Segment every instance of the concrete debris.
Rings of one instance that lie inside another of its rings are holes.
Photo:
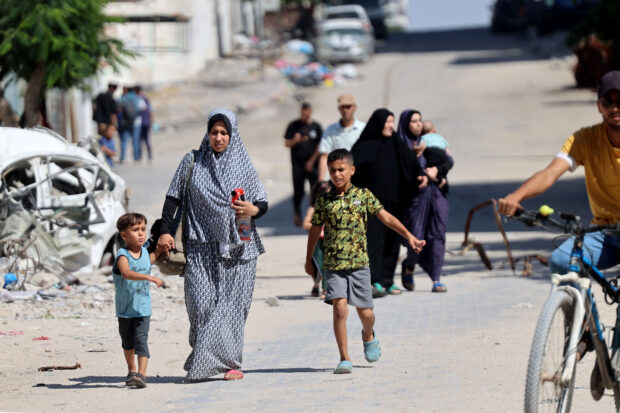
[[[274,307],[272,306],[277,306],[279,305],[279,301],[277,297],[273,296],[269,297],[264,301],[268,304],[268,305]]]

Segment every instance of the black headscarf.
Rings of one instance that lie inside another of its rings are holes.
[[[394,133],[389,137],[383,136],[383,131],[387,117],[395,115],[384,107],[373,112],[360,137],[352,149],[356,170],[352,180],[355,185],[368,188],[383,203],[400,204],[408,204],[411,197],[417,188],[417,176],[422,175],[422,170],[414,154],[400,138]]]

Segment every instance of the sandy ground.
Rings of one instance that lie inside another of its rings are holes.
[[[268,252],[260,258],[253,304],[246,327],[244,358],[245,380],[227,383],[219,377],[200,384],[184,384],[182,365],[189,351],[182,279],[165,276],[166,289],[152,289],[153,313],[149,343],[151,354],[147,389],[139,390],[124,387],[125,367],[114,315],[113,284],[103,275],[83,276],[82,283],[95,287],[54,300],[0,304],[0,411],[230,411],[307,411],[492,412],[521,410],[529,346],[537,318],[549,288],[545,267],[535,264],[533,277],[515,276],[505,265],[505,253],[490,214],[481,213],[474,222],[474,237],[486,245],[496,269],[487,272],[473,251],[461,256],[448,253],[443,275],[450,291],[443,295],[431,294],[428,277],[418,274],[416,292],[376,300],[377,334],[383,349],[382,360],[372,365],[364,361],[359,338],[360,325],[353,311],[349,320],[349,341],[355,372],[347,377],[330,374],[338,360],[331,328],[331,309],[309,295],[310,280],[303,272],[306,236],[292,224],[290,165],[281,137],[287,122],[298,114],[292,95],[300,92],[315,105],[315,115],[325,126],[336,119],[335,98],[339,93],[354,92],[360,102],[359,117],[366,120],[374,108],[387,105],[395,111],[417,105],[450,140],[457,164],[451,175],[453,182],[448,250],[458,251],[467,209],[479,201],[504,194],[535,169],[545,165],[571,131],[598,119],[591,92],[571,89],[571,58],[561,54],[528,54],[528,44],[518,37],[499,40],[483,37],[480,47],[456,41],[425,50],[412,43],[412,54],[386,48],[369,65],[359,67],[360,79],[331,89],[292,90],[272,73],[266,80],[220,90],[199,82],[176,86],[152,97],[161,123],[172,125],[154,137],[155,158],[152,164],[127,165],[117,168],[132,190],[131,208],[145,212],[150,219],[158,215],[170,177],[184,152],[197,146],[204,133],[204,116],[212,107],[223,105],[256,108],[240,116],[241,133],[270,196],[270,213],[259,222]],[[573,411],[612,410],[613,400],[608,396],[596,405],[589,395],[589,376],[594,358],[590,355],[579,365]],[[550,250],[551,235],[525,231],[515,224],[508,225],[515,256]],[[588,212],[578,174],[563,180],[547,199]],[[595,289],[605,324],[612,324],[614,313]],[[70,366],[78,362],[81,369],[38,372],[42,366]],[[277,297],[276,306],[268,304],[269,297]],[[522,58],[513,58],[520,46]]]

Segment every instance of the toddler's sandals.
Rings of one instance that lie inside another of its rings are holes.
[[[134,385],[134,380],[137,374],[136,372],[129,372],[127,376],[126,375],[125,384],[126,386],[130,386]]]
[[[135,376],[132,384],[137,388],[145,388],[146,386],[146,376],[140,373],[135,373]]]

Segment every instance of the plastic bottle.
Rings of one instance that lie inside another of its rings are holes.
[[[251,240],[251,217],[236,217],[235,220],[236,227],[241,241],[248,242]],[[238,188],[232,191],[232,201],[233,205],[237,200],[245,201],[245,196],[244,192],[242,188]]]

